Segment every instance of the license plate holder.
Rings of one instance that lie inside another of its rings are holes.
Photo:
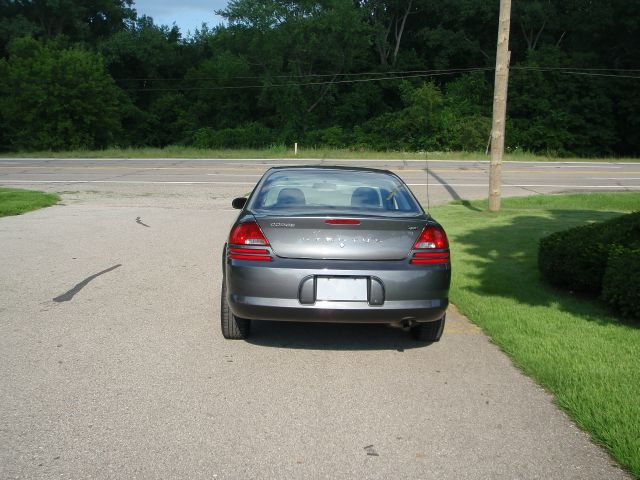
[[[316,301],[357,301],[366,302],[368,299],[368,285],[367,278],[363,277],[328,277],[316,276]]]

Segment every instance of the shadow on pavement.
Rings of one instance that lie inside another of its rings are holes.
[[[248,343],[260,346],[299,349],[340,350],[393,350],[400,351],[428,346],[430,343],[420,342],[412,339],[409,333],[400,329],[377,324],[348,324],[254,321],[251,326],[252,330]]]
[[[431,170],[429,168],[427,171],[427,179],[429,174],[438,181],[447,191],[453,199],[453,200],[458,202],[466,208],[475,211],[481,211],[481,209],[476,207],[472,205],[470,201],[464,200],[450,184],[440,176]]]

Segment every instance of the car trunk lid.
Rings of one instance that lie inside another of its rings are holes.
[[[256,219],[277,256],[288,258],[337,260],[341,259],[360,260],[398,260],[406,258],[425,224],[425,220],[413,218],[359,217],[264,216]]]

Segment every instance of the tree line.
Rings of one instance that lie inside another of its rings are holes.
[[[499,0],[231,0],[218,14],[226,20],[223,25],[202,27],[187,34],[174,26],[156,25],[150,17],[137,14],[133,0],[0,0],[0,149],[5,151],[148,146],[186,145],[207,148],[259,148],[296,142],[308,146],[383,150],[485,151],[490,131]],[[506,143],[508,151],[527,151],[556,155],[640,155],[640,0],[513,0],[511,66]]]

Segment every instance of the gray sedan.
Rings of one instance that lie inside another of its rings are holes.
[[[222,266],[224,274],[221,297],[221,328],[225,339],[244,339],[250,334],[251,321],[263,320],[321,322],[384,323],[408,329],[416,339],[428,342],[439,341],[444,327],[451,273],[448,238],[442,227],[425,212],[403,181],[391,172],[373,169],[341,167],[276,167],[266,172],[249,197],[233,199],[233,206],[241,211],[232,228],[223,252]]]

